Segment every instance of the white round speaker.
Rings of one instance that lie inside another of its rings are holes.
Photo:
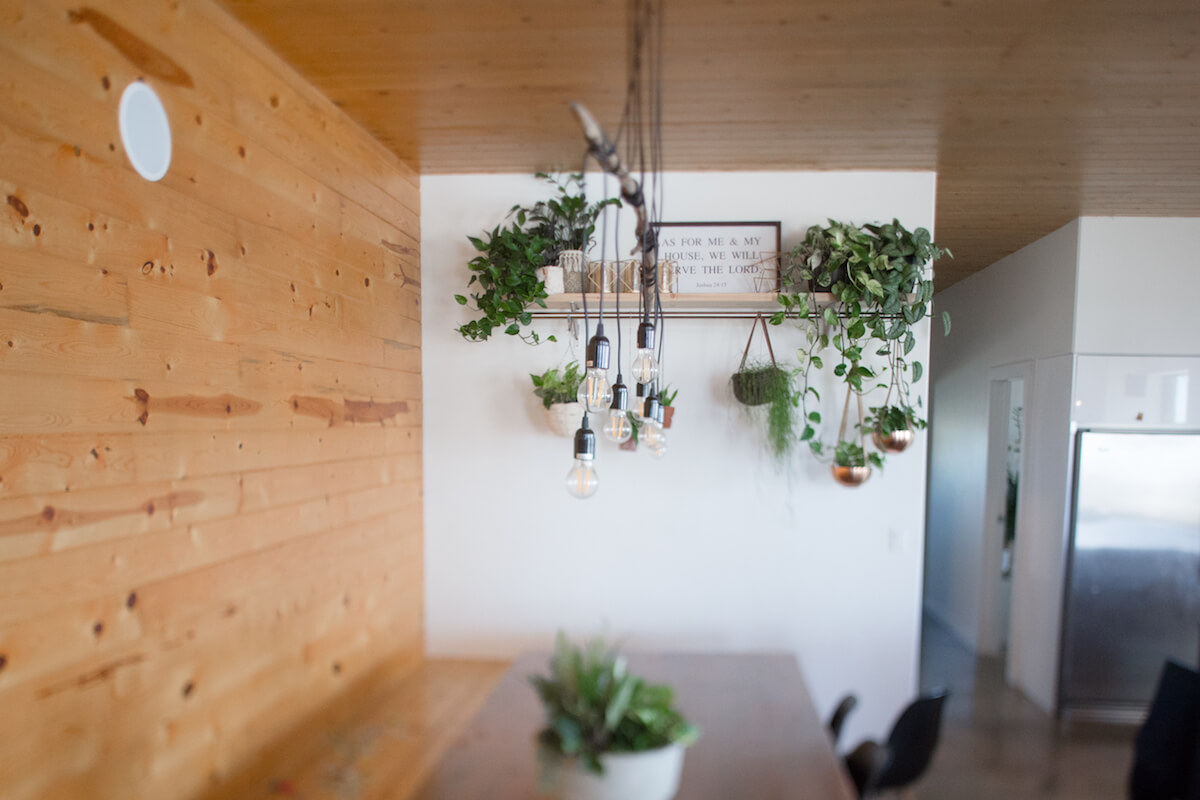
[[[143,82],[135,81],[127,86],[122,95],[119,106],[119,124],[121,137],[127,157],[134,168],[142,177],[150,181],[158,181],[166,175],[171,161],[172,145],[169,120],[161,101],[153,89]]]

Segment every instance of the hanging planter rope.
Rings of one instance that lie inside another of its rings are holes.
[[[765,320],[759,312],[752,323],[750,334],[738,370],[732,375],[732,385],[735,398],[744,405],[751,406],[762,405],[771,402],[782,393],[787,393],[789,380],[787,373],[777,365]],[[753,366],[747,370],[746,364],[755,331],[760,325],[763,331],[771,361],[769,366]]]

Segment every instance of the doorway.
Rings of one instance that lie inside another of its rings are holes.
[[[1016,539],[1019,535],[1018,501],[1020,496],[1025,444],[1026,391],[1029,384],[1022,367],[993,376],[990,383],[987,485],[985,503],[982,579],[980,583],[980,632],[977,650],[984,655],[1002,655],[1009,649],[1013,574],[1019,566],[1014,559]]]

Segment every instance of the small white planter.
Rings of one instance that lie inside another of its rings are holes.
[[[583,408],[578,402],[553,404],[545,410],[547,423],[552,432],[559,436],[571,438],[579,427],[583,413]]]
[[[556,758],[543,752],[540,788],[543,793],[559,800],[672,800],[678,791],[686,746],[674,744],[661,749],[635,753],[608,753],[599,758],[605,770],[601,776],[588,770],[575,759]]]
[[[545,290],[548,295],[561,294],[565,292],[564,283],[564,271],[562,267],[558,266],[547,266],[536,269],[535,272],[536,276],[545,284]]]

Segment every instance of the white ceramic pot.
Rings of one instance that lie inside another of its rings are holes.
[[[685,751],[685,747],[679,743],[664,748],[636,753],[611,753],[603,755],[600,760],[604,768],[603,774],[598,775],[586,769],[575,759],[543,758],[542,791],[559,800],[672,800],[678,791]]]
[[[535,273],[545,286],[545,290],[548,295],[562,294],[565,290],[564,277],[564,269],[560,266],[547,266],[536,269]]]
[[[547,423],[552,432],[563,437],[572,437],[579,427],[583,413],[583,408],[578,402],[562,403],[554,404],[545,410]]]

